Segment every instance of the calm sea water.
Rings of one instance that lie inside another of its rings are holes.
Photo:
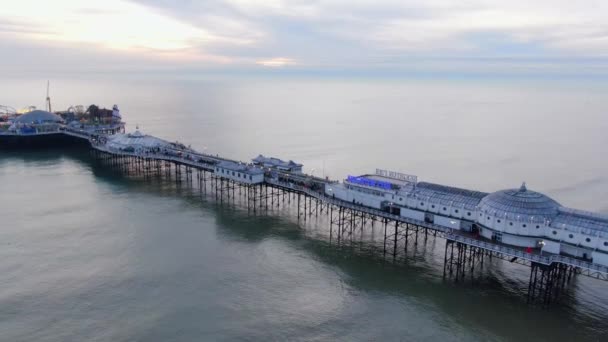
[[[363,249],[338,247],[325,237],[326,224],[314,221],[300,226],[287,211],[253,216],[237,206],[222,204],[173,182],[152,182],[120,176],[94,164],[86,150],[0,153],[0,341],[193,341],[216,340],[468,341],[472,340],[599,341],[608,339],[608,283],[579,277],[571,284],[562,305],[546,310],[525,305],[528,269],[494,262],[475,283],[455,284],[442,280],[443,243],[433,239],[413,252],[407,262],[392,263]],[[608,140],[606,86],[602,84],[554,83],[327,80],[120,80],[51,80],[55,110],[74,104],[120,105],[129,128],[180,141],[207,152],[247,160],[261,153],[304,162],[307,172],[338,178],[385,168],[416,174],[423,180],[488,191],[516,187],[526,180],[529,188],[547,193],[564,205],[608,213],[608,162],[604,156]],[[3,82],[1,103],[16,106],[43,105],[45,80]]]

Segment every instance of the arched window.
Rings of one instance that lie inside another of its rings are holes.
[[[536,225],[536,229],[539,229],[541,227],[538,225]]]
[[[501,220],[499,219],[496,221],[499,223],[501,223]]]
[[[523,224],[522,227],[526,228],[528,226],[525,224]]]
[[[513,226],[513,222],[510,222],[509,225],[512,226]]]
[[[586,238],[586,242],[590,242],[592,240],[590,238]]]
[[[573,234],[569,234],[569,238],[572,239],[573,238]]]
[[[554,230],[552,233],[553,235],[557,235],[557,231]]]

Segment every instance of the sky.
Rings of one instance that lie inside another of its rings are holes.
[[[179,0],[112,0],[96,1],[74,0],[0,0],[0,70],[5,74],[166,72],[236,74],[258,73],[329,74],[396,75],[417,74],[440,75],[483,75],[547,77],[608,77],[608,1],[604,0],[417,0],[211,0],[207,1]]]

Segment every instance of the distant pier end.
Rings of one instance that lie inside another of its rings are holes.
[[[40,148],[45,147],[62,146],[89,145],[91,136],[113,134],[124,131],[125,124],[122,120],[117,106],[115,104],[112,111],[100,109],[92,104],[86,112],[82,106],[71,107],[66,111],[53,113],[48,111],[34,109],[20,115],[15,111],[5,111],[0,114],[0,149]]]

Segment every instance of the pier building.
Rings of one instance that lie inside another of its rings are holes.
[[[0,126],[0,149],[9,148],[23,148],[56,146],[89,145],[89,139],[100,134],[104,135],[113,134],[124,131],[125,124],[118,118],[106,124],[73,121],[67,124],[65,120],[58,114],[47,111],[35,109],[21,115],[12,115],[8,117],[8,128],[6,125]]]
[[[217,175],[226,178],[230,180],[241,182],[247,184],[260,184],[264,182],[264,171],[260,168],[253,165],[244,164],[231,161],[220,161],[215,167],[215,171]]]
[[[42,110],[34,110],[29,112],[28,112],[19,116],[15,119],[15,123],[26,124],[59,124],[65,122],[59,115],[49,112]]]
[[[59,130],[64,121],[60,116],[53,113],[41,110],[35,110],[19,116],[14,119],[12,124],[8,130],[9,132],[25,134],[31,134],[49,132],[55,132]]]
[[[260,166],[267,169],[298,174],[302,173],[303,164],[294,162],[293,160],[286,161],[273,157],[266,157],[261,154],[251,160],[256,165]]]
[[[441,226],[456,232],[462,232],[500,244],[524,248],[529,251],[541,252],[575,257],[608,267],[608,216],[564,207],[546,195],[528,189],[524,183],[518,188],[487,193],[417,181],[413,176],[385,177],[381,171],[375,174],[359,176],[350,176],[341,183],[326,185],[325,195],[355,204],[385,211],[392,214]]]

